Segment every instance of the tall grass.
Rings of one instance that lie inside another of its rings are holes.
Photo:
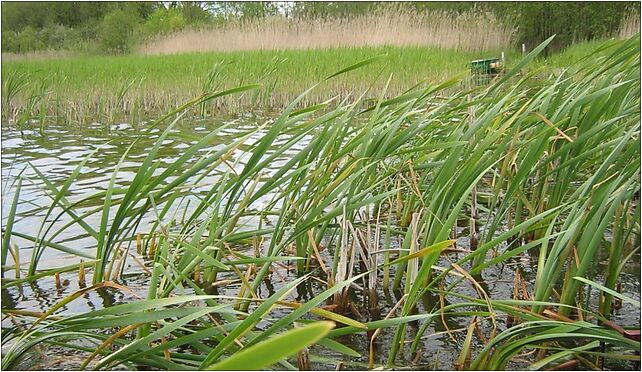
[[[2,61],[6,62],[11,61],[21,61],[28,60],[32,61],[37,60],[44,60],[64,58],[71,58],[78,57],[79,53],[67,51],[59,50],[46,50],[44,51],[35,51],[23,53],[2,52],[1,57]]]
[[[386,89],[386,97],[403,94],[409,87],[422,82],[436,82],[469,71],[469,61],[499,55],[502,51],[489,49],[477,52],[458,51],[436,47],[411,47],[380,46],[315,50],[248,51],[242,52],[215,52],[159,56],[143,56],[97,57],[79,56],[54,59],[2,61],[3,103],[3,122],[18,126],[28,122],[42,129],[50,122],[66,122],[71,123],[127,121],[135,124],[159,115],[211,89],[223,89],[259,82],[262,86],[260,90],[242,95],[231,96],[192,108],[187,116],[215,117],[219,115],[258,110],[270,112],[281,110],[301,92],[340,68],[375,55],[388,55],[383,59],[369,67],[327,82],[304,97],[300,103],[301,108],[336,96],[340,100],[366,90],[381,91],[386,85],[386,78],[392,73],[392,78]],[[600,47],[604,42],[596,41],[578,44],[539,63],[560,70]],[[515,64],[517,52],[507,50],[507,65]],[[370,102],[377,96],[373,94],[366,97]]]
[[[631,37],[637,33],[641,32],[640,15],[640,11],[632,10],[622,21],[619,32],[619,38],[623,39]]]
[[[91,353],[84,366],[100,355],[95,368],[150,366],[165,369],[186,369],[239,366],[240,356],[251,358],[242,366],[256,366],[250,350],[268,351],[299,337],[301,348],[311,343],[352,357],[360,353],[340,343],[340,335],[365,335],[371,348],[381,328],[390,328],[394,333],[384,356],[369,350],[370,366],[396,367],[402,356],[414,355],[432,325],[449,317],[463,317],[467,324],[457,368],[504,369],[517,354],[534,368],[550,368],[573,359],[585,366],[595,366],[600,358],[638,360],[640,344],[603,325],[610,315],[612,297],[640,305],[615,290],[620,271],[639,249],[640,134],[640,35],[614,43],[561,73],[542,78],[542,71],[523,72],[551,40],[546,41],[489,86],[473,87],[458,78],[408,89],[404,94],[388,97],[389,78],[380,90],[367,91],[354,100],[299,107],[316,86],[298,96],[269,124],[237,135],[224,146],[201,153],[218,134],[217,129],[197,142],[160,173],[157,150],[171,133],[171,125],[156,142],[129,186],[90,195],[72,205],[64,197],[75,173],[59,189],[41,176],[53,200],[48,216],[70,222],[61,229],[46,217],[38,236],[29,237],[36,250],[26,279],[3,281],[5,287],[38,277],[39,259],[44,248],[74,252],[55,238],[71,226],[97,239],[93,285],[66,298],[36,320],[8,329],[6,340],[13,343],[3,360],[3,368],[11,368],[26,350],[45,341]],[[82,294],[103,287],[127,290],[118,284],[128,251],[138,244],[152,269],[147,299],[92,312],[57,317],[57,311]],[[519,267],[505,266],[515,277],[513,298],[498,297],[484,279],[490,268],[510,263],[527,253],[536,259],[534,282],[523,283]],[[253,85],[201,96],[158,120],[179,120],[181,112],[207,100],[256,90]],[[455,232],[461,220],[475,222],[478,246],[455,247]],[[223,275],[241,283],[233,296],[206,295],[204,287],[221,284]],[[376,297],[379,290],[400,290],[397,304],[383,318]],[[328,82],[373,66],[379,58],[370,58],[327,77]],[[313,280],[323,285],[305,301],[295,301],[290,293]],[[297,273],[265,296],[257,289],[285,271]],[[186,198],[195,203],[178,226],[170,224]],[[309,323],[312,316],[344,325],[331,330],[326,322],[297,329],[297,323]],[[357,310],[353,297],[370,298],[366,316]],[[195,191],[205,175],[219,176],[203,193]],[[273,353],[283,368],[295,368],[285,352]],[[602,256],[610,257],[604,272],[590,270]],[[268,166],[287,152],[293,155],[270,173]],[[97,345],[89,348],[64,340],[69,335]],[[4,227],[3,254],[16,227]],[[25,320],[31,314],[3,308],[3,312]],[[151,229],[142,232],[137,225],[143,220],[153,219]],[[100,214],[100,226],[89,226],[84,219]],[[602,293],[598,298],[586,295],[589,287]],[[367,96],[377,97],[371,107],[362,103]],[[114,334],[100,333],[96,329],[118,329]],[[381,289],[378,275],[390,278]],[[323,329],[325,336],[311,337],[316,329]],[[270,315],[276,307],[283,309],[279,316]],[[98,207],[81,208],[88,200]],[[249,140],[261,129],[260,139]],[[311,361],[317,351],[309,349]]]
[[[139,52],[145,54],[168,54],[192,52],[304,49],[320,49],[344,47],[380,46],[384,45],[438,47],[475,52],[510,48],[515,27],[500,22],[492,15],[469,12],[460,14],[440,11],[421,14],[392,6],[376,12],[351,18],[316,19],[275,17],[262,18],[240,21],[231,21],[215,28],[183,31],[151,41],[139,47]]]
[[[434,81],[468,71],[468,62],[491,54],[499,56],[499,51],[475,52],[458,52],[451,49],[385,46],[336,49],[312,50],[261,51],[204,53],[161,56],[83,57],[33,61],[21,61],[3,62],[3,81],[9,81],[12,76],[22,76],[25,83],[20,89],[12,89],[11,97],[3,96],[3,101],[12,103],[14,110],[4,112],[6,118],[11,113],[27,111],[31,90],[46,80],[51,93],[43,100],[46,119],[73,122],[107,122],[120,116],[122,120],[147,119],[169,110],[212,88],[225,89],[240,85],[262,83],[262,90],[244,95],[231,96],[191,110],[190,114],[207,116],[256,110],[281,110],[300,93],[344,66],[378,55],[389,56],[368,68],[356,71],[325,83],[302,99],[301,107],[338,96],[342,99],[373,86],[380,90],[386,81],[377,77],[395,73],[388,89],[388,95],[402,94],[408,87],[425,80]],[[32,116],[38,117],[40,113],[37,105]]]

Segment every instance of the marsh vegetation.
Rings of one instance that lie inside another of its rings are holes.
[[[2,4],[2,369],[163,369],[168,370],[301,369],[639,369],[640,356],[640,64],[639,3],[315,3],[229,2],[11,3]],[[506,56],[492,76],[470,69],[473,59]]]
[[[25,162],[17,152],[3,164],[4,193],[2,258],[3,280],[3,369],[19,368],[34,351],[52,349],[82,357],[64,368],[251,369],[408,368],[423,369],[545,369],[567,364],[582,368],[634,368],[639,361],[639,327],[640,169],[640,35],[604,43],[586,57],[561,70],[533,63],[551,37],[486,85],[476,87],[463,75],[390,92],[393,75],[381,76],[382,83],[328,100],[310,99],[321,86],[312,84],[276,114],[248,117],[255,124],[238,126],[239,121],[197,119],[192,115],[227,97],[255,97],[261,85],[210,86],[194,99],[160,117],[119,134],[122,127],[112,126],[101,141],[89,141],[73,165],[53,177],[35,159]],[[22,308],[19,299],[37,280],[53,282],[59,294],[42,309]],[[376,56],[320,76],[317,81],[324,85],[363,74],[384,58]],[[57,131],[55,124],[39,131],[28,118],[22,128],[11,128],[13,136],[27,142]],[[101,308],[76,310],[77,303],[96,295],[117,300]],[[23,84],[16,72],[3,81],[15,89]],[[94,159],[106,159],[109,165],[96,171]],[[64,266],[52,258],[66,256]],[[192,125],[199,131],[176,130]]]

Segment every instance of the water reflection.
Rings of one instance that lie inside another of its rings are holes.
[[[71,204],[104,190],[108,187],[114,169],[127,149],[132,146],[122,163],[115,180],[116,186],[125,187],[129,185],[149,151],[166,127],[160,126],[149,131],[149,125],[144,123],[136,127],[124,123],[109,125],[94,123],[79,127],[74,127],[63,124],[53,124],[46,129],[43,136],[38,131],[26,130],[20,131],[10,127],[2,129],[2,171],[3,193],[2,216],[6,219],[15,190],[13,183],[20,172],[25,180],[21,189],[14,230],[32,236],[37,236],[46,211],[52,200],[38,172],[57,189],[61,188],[69,176],[90,156],[65,196]],[[158,175],[183,154],[184,150],[215,130],[217,134],[209,145],[201,149],[188,163],[193,164],[204,155],[218,150],[240,137],[253,132],[245,145],[234,151],[228,161],[238,172],[248,156],[245,152],[251,144],[256,143],[265,133],[257,128],[271,119],[254,116],[245,116],[224,121],[205,120],[201,121],[185,120],[176,124],[168,137],[164,140],[157,156],[158,162],[153,175]],[[56,238],[55,243],[63,242],[70,248],[91,251],[96,243],[81,227],[75,226],[66,230]],[[209,172],[192,191],[196,193],[207,192],[222,173],[229,170],[228,165],[222,164]],[[76,262],[66,262],[58,251],[46,249],[39,269],[51,268]],[[304,144],[295,147],[274,160],[273,167],[279,166]],[[98,198],[81,205],[76,211],[80,213],[102,205]],[[23,251],[31,249],[34,243],[14,236],[13,240]],[[100,218],[98,213],[84,219],[91,226],[97,226]],[[54,226],[54,230],[64,226],[65,221],[59,221]],[[289,138],[278,138],[276,146]],[[172,178],[181,175],[180,169]],[[268,168],[268,176],[273,168]],[[194,208],[195,202],[188,208]],[[143,224],[141,230],[148,226]]]
[[[110,289],[106,288],[98,288],[97,287],[96,292],[102,300],[102,307],[105,308],[109,307],[116,303],[116,300],[114,294]],[[122,300],[122,295],[121,298]]]
[[[15,291],[11,291],[3,287],[0,291],[2,304],[3,308],[16,309],[18,304],[21,299],[21,294]]]

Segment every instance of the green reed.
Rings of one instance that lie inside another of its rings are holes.
[[[295,368],[286,357],[299,351],[298,347],[276,354],[279,345],[317,345],[353,358],[360,353],[338,342],[339,335],[366,334],[372,344],[380,328],[390,328],[394,333],[387,355],[378,356],[378,365],[394,368],[400,357],[415,353],[431,325],[450,317],[466,317],[467,323],[457,368],[503,369],[525,349],[539,351],[528,358],[534,368],[548,368],[575,358],[588,367],[598,358],[638,360],[639,341],[630,340],[602,324],[609,318],[613,298],[635,307],[640,303],[616,292],[619,273],[639,248],[640,135],[639,34],[629,40],[609,43],[592,56],[560,73],[526,69],[552,39],[547,40],[488,86],[473,87],[461,76],[439,83],[423,82],[390,98],[392,77],[354,97],[304,104],[322,86],[375,67],[384,57],[369,58],[319,80],[319,84],[297,96],[272,122],[235,135],[223,146],[207,150],[224,126],[199,139],[160,173],[159,150],[185,112],[216,99],[252,93],[259,102],[274,70],[263,71],[263,86],[249,85],[200,96],[157,120],[152,127],[173,119],[143,160],[139,171],[127,187],[116,187],[115,178],[127,152],[116,167],[107,190],[70,203],[65,196],[90,154],[62,185],[54,185],[34,168],[52,200],[38,234],[32,237],[15,231],[14,224],[3,227],[3,269],[12,235],[35,243],[27,278],[2,280],[5,287],[39,277],[38,264],[47,248],[87,257],[57,241],[61,233],[74,226],[96,240],[92,286],[76,292],[24,327],[7,330],[8,340],[14,341],[2,364],[9,369],[29,347],[46,342],[86,351],[64,337],[80,337],[96,345],[83,365],[109,369],[119,365],[182,369],[259,365],[257,360],[236,364],[252,351],[271,353],[282,368]],[[59,309],[85,292],[104,287],[126,290],[117,283],[132,245],[137,244],[153,268],[147,299],[83,314],[57,315]],[[536,279],[521,289],[516,269],[514,298],[496,298],[483,279],[487,269],[508,263],[527,252],[537,258]],[[267,296],[256,294],[262,283],[273,280],[283,264],[297,275]],[[223,274],[241,284],[235,296],[208,295],[204,289],[220,280]],[[377,289],[402,291],[395,308],[385,317],[378,312]],[[470,236],[478,233],[478,246],[455,247],[454,232],[461,220],[470,221]],[[315,279],[324,285],[304,302],[293,302],[289,295]],[[366,319],[357,317],[350,293],[370,298]],[[604,273],[590,270],[606,253],[610,256]],[[331,330],[325,322],[301,327],[319,317],[344,325]],[[583,297],[589,287],[602,293],[598,302]],[[218,176],[203,192],[195,191],[208,175]],[[91,226],[84,220],[93,215],[100,216],[100,226]],[[149,232],[137,228],[144,219],[154,221]],[[595,352],[600,342],[619,351]],[[28,314],[3,309],[3,313],[28,318]],[[461,294],[459,287],[468,286],[476,295]],[[269,167],[288,153],[287,159],[275,169]],[[277,317],[270,314],[277,307],[288,310]],[[370,350],[369,365],[375,366],[375,354]],[[99,333],[96,329],[116,329],[115,333]],[[318,327],[326,336],[311,337]],[[215,74],[203,87],[215,84]]]

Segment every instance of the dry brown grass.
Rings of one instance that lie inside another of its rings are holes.
[[[33,60],[42,60],[60,58],[70,58],[75,57],[79,54],[69,51],[61,50],[46,50],[44,51],[35,51],[23,53],[18,53],[2,52],[1,55],[2,61],[6,62],[10,61]]]
[[[624,18],[620,27],[619,38],[624,39],[628,38],[641,31],[640,30],[641,25],[640,20],[640,13],[636,11],[630,13]]]
[[[230,22],[220,28],[197,30],[187,30],[149,42],[138,48],[141,54],[169,54],[191,52],[302,49],[320,49],[325,48],[391,45],[402,46],[435,46],[467,51],[476,51],[505,49],[510,47],[515,28],[501,23],[490,14],[466,13],[458,15],[445,12],[435,12],[422,15],[396,9],[390,9],[383,12],[346,19],[293,20],[282,17],[266,18],[243,22]]]

